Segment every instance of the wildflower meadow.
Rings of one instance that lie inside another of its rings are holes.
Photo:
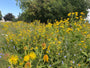
[[[28,23],[22,21],[14,22],[3,22],[5,23],[0,22],[0,68],[90,68],[90,23],[83,18],[84,14],[85,13],[81,12],[79,17],[78,14],[80,13],[76,12],[73,12],[68,14],[68,18],[66,19],[61,19],[60,21],[56,21],[52,24],[53,23],[48,22],[48,24],[42,23],[39,22],[41,21],[35,20],[34,22]]]

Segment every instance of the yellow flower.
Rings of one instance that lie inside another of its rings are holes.
[[[24,56],[24,61],[29,61],[29,55],[25,55],[27,56]]]
[[[78,64],[79,67],[82,65]]]
[[[66,19],[69,20],[69,18]]]
[[[58,41],[58,44],[61,44],[61,41]]]
[[[77,28],[77,31],[80,31],[80,28]]]
[[[71,60],[70,63],[73,63]]]
[[[38,49],[38,47],[35,47],[35,49]]]
[[[49,53],[47,50],[46,53]]]
[[[27,46],[26,47],[25,45],[24,50],[27,50]]]
[[[46,44],[44,42],[42,45],[43,50],[44,49],[46,49]]]
[[[72,15],[74,15],[74,12],[72,12]]]
[[[55,42],[51,42],[54,44],[55,44]]]
[[[84,46],[84,48],[87,48],[87,46]]]
[[[78,16],[78,12],[75,12],[75,15]]]
[[[31,52],[29,56],[30,58],[30,59],[34,60],[36,58],[36,54],[33,52]]]
[[[71,13],[68,13],[68,16],[71,16]]]
[[[84,32],[85,35],[87,32]]]
[[[50,50],[50,44],[48,47],[48,50]]]
[[[48,55],[44,55],[43,60],[45,61],[43,62],[48,62],[48,58],[49,60]]]
[[[84,15],[86,14],[82,12],[80,14]]]
[[[16,56],[12,55],[9,60],[9,63],[12,64],[16,65],[18,61],[18,56]]]
[[[67,28],[66,32],[69,32],[74,30],[71,28]]]
[[[30,50],[33,50],[33,47],[31,47]]]
[[[65,27],[61,25],[60,27],[63,28]]]
[[[72,68],[71,66],[70,68]]]
[[[57,38],[54,39],[57,41]]]
[[[82,44],[77,44],[80,46]]]
[[[74,17],[77,19],[79,19],[79,17]]]
[[[19,64],[19,65],[23,65],[23,62],[22,62],[20,63]]]
[[[90,38],[90,34],[89,35],[88,33],[87,38]]]
[[[47,39],[49,41],[52,39]]]
[[[80,41],[83,43],[85,41]]]
[[[82,16],[79,17],[82,18]]]
[[[32,63],[28,62],[25,64],[25,68],[31,68],[31,64]]]
[[[76,22],[73,24],[76,25]]]

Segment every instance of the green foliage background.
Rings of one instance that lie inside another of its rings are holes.
[[[24,13],[20,14],[19,19],[22,20],[29,22],[38,19],[36,20],[40,20],[42,22],[47,22],[48,19],[52,21],[50,22],[54,22],[56,18],[58,20],[59,20],[62,18],[60,17],[67,18],[67,14],[70,12],[84,12],[87,16],[87,10],[90,6],[89,4],[89,0],[24,0],[26,1],[22,0],[16,0],[20,7],[23,11],[23,12]]]
[[[2,15],[0,10],[0,21],[2,19]]]

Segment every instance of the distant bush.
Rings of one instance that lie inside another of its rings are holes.
[[[16,18],[15,17],[12,13],[9,13],[4,16],[5,21],[12,21]]]

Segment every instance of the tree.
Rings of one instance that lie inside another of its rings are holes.
[[[4,16],[5,21],[13,21],[14,18],[15,20],[15,16],[11,13],[9,13]]]
[[[0,21],[2,19],[2,15],[0,10]]]
[[[23,13],[19,13],[17,20],[18,21],[25,21],[24,18],[25,17]]]
[[[41,20],[41,22],[47,22],[48,19],[52,20],[52,23],[55,19],[60,20],[61,17],[67,18],[67,14],[70,12],[75,12],[75,11],[79,12],[83,12],[86,13],[87,16],[87,11],[85,10],[89,7],[88,0],[16,0],[17,2],[18,4],[19,2],[20,7],[23,11],[23,16],[24,20],[28,22],[31,21],[36,20],[34,19]]]

